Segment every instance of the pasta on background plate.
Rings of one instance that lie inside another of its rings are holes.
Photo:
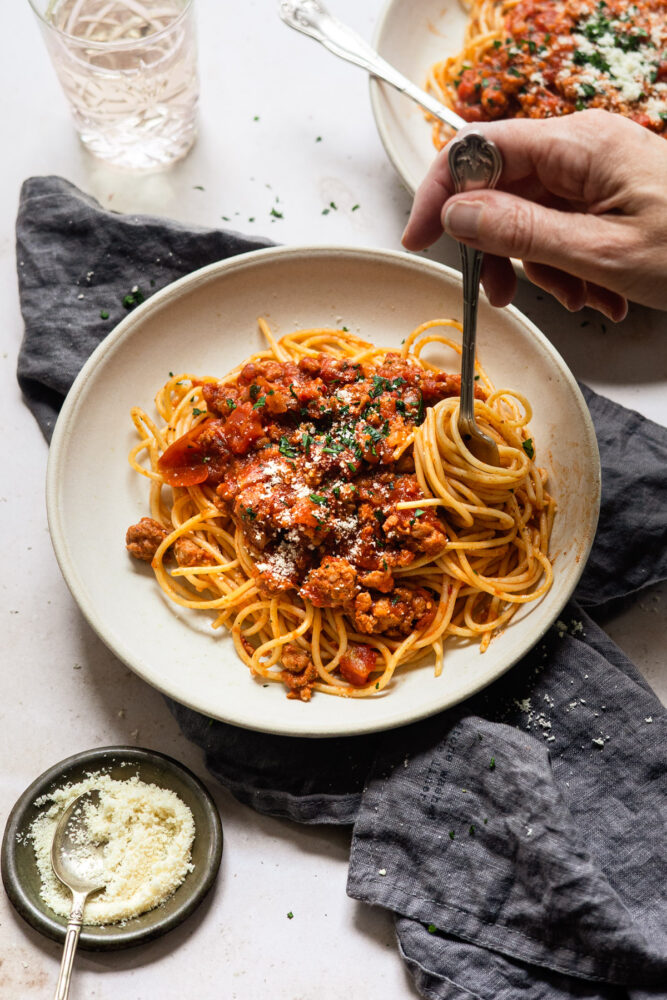
[[[430,66],[426,89],[470,123],[518,117],[541,118],[563,115],[589,108],[600,108],[625,115],[654,132],[667,137],[667,0],[474,0],[464,5],[470,13],[461,52]],[[433,122],[433,142],[439,150],[454,134],[439,122]]]

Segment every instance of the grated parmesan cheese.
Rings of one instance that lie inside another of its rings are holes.
[[[194,868],[190,858],[195,831],[194,820],[190,809],[173,791],[140,781],[137,775],[119,781],[101,772],[88,774],[84,781],[63,786],[37,800],[35,804],[46,807],[32,823],[29,833],[34,848],[41,881],[41,897],[56,914],[68,917],[71,905],[71,894],[56,877],[51,866],[50,853],[54,834],[59,818],[75,798],[92,789],[100,790],[99,806],[86,805],[84,815],[84,829],[92,843],[104,845],[102,853],[108,880],[104,889],[88,898],[84,912],[84,924],[97,925],[122,922],[146,912],[165,902]]]

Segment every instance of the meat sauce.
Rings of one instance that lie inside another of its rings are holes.
[[[455,81],[456,97],[454,108],[467,121],[474,122],[513,117],[546,118],[589,108],[600,108],[621,113],[662,136],[667,128],[667,0],[607,0],[521,0],[504,18],[503,35],[472,64],[466,64]]]
[[[319,608],[341,608],[357,632],[398,638],[430,624],[437,606],[432,593],[395,575],[423,555],[434,557],[447,546],[446,530],[432,507],[396,510],[397,502],[423,500],[410,449],[395,461],[394,454],[423,420],[426,407],[460,391],[460,376],[425,370],[397,354],[387,354],[379,364],[357,364],[322,354],[293,363],[263,360],[246,364],[235,381],[205,382],[202,389],[209,416],[165,450],[157,465],[166,482],[176,487],[204,483],[214,488],[216,504],[240,529],[253,561],[260,592],[270,596],[293,590]],[[373,649],[359,645],[351,648],[339,669],[350,683],[364,683],[376,660]]]

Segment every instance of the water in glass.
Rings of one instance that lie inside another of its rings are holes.
[[[136,169],[149,169],[167,164],[185,155],[195,139],[198,87],[195,34],[191,0],[51,0],[41,17],[47,44],[57,73],[69,102],[81,140],[94,155],[120,166]]]

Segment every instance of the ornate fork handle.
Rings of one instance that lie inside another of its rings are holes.
[[[463,280],[464,308],[461,371],[461,395],[459,429],[467,441],[470,450],[481,460],[492,465],[499,465],[498,449],[494,441],[477,427],[474,412],[474,377],[477,317],[480,276],[483,252],[459,243]],[[471,131],[452,141],[449,149],[448,160],[456,191],[461,192],[496,187],[502,168],[502,158],[496,145],[478,132]]]
[[[331,15],[320,0],[281,0],[279,7],[280,16],[287,25],[317,40],[335,55],[364,69],[370,74],[383,80],[423,107],[436,118],[456,130],[464,126],[465,121],[410,81],[388,63],[358,35]]]

